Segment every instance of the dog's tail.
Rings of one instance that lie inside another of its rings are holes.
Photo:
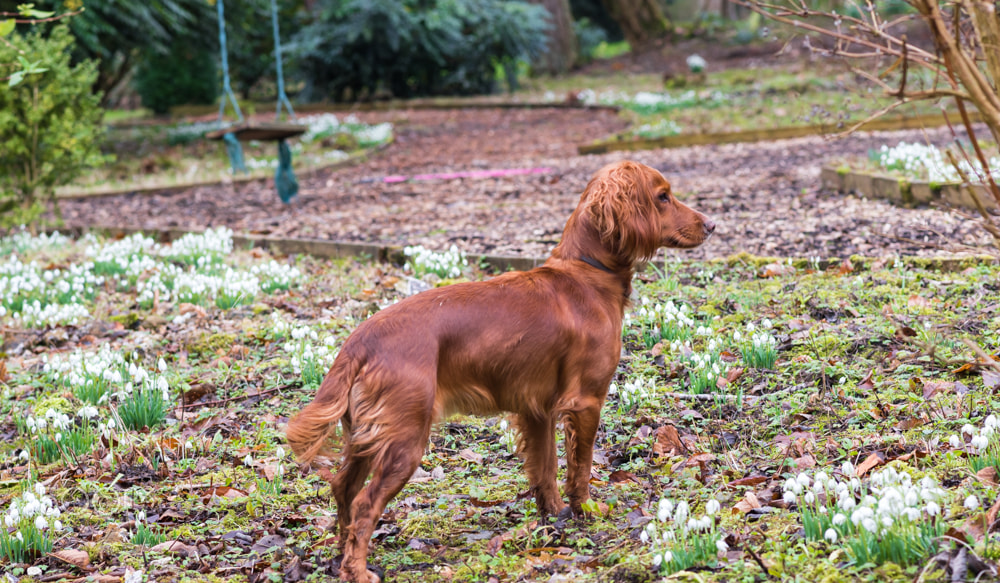
[[[329,443],[337,423],[345,414],[349,405],[350,391],[360,368],[360,362],[343,354],[344,358],[338,358],[324,379],[313,401],[291,419],[286,428],[286,440],[301,463],[308,463],[320,455],[328,456],[332,453]]]

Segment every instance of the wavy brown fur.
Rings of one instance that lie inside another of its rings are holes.
[[[401,490],[420,463],[432,423],[453,412],[480,414],[512,413],[521,434],[520,447],[531,489],[541,514],[560,513],[566,506],[556,484],[557,464],[555,441],[556,421],[565,423],[567,470],[564,490],[572,511],[579,514],[588,499],[593,447],[602,406],[620,356],[622,321],[636,264],[651,258],[661,246],[685,248],[700,245],[715,228],[710,219],[675,200],[669,184],[657,170],[627,160],[604,167],[589,182],[567,224],[561,241],[544,265],[530,271],[506,273],[487,281],[456,284],[423,292],[380,311],[361,324],[346,341],[313,401],[289,422],[286,435],[298,458],[305,463],[329,452],[328,443],[338,420],[344,427],[344,460],[330,484],[338,507],[343,580],[378,581],[365,567],[371,533],[387,502]]]

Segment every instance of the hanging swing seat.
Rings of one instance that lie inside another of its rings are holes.
[[[227,127],[206,133],[204,137],[214,140],[221,140],[228,134],[234,134],[239,141],[279,141],[298,136],[306,132],[308,127],[299,124],[276,122],[242,122]]]

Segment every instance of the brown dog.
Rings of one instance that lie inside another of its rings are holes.
[[[379,581],[366,567],[369,538],[387,503],[403,488],[420,463],[433,423],[452,413],[493,414],[503,411],[514,413],[521,433],[520,450],[538,510],[545,514],[559,513],[565,506],[557,485],[556,422],[561,419],[565,426],[567,466],[565,492],[573,512],[580,514],[589,495],[592,455],[601,409],[621,354],[622,321],[637,263],[650,259],[660,247],[691,248],[702,244],[716,228],[712,221],[676,200],[666,179],[654,168],[628,161],[608,165],[594,174],[567,223],[561,240],[544,265],[526,272],[510,272],[483,282],[460,283],[419,293],[375,314],[350,334],[314,399],[288,425],[286,438],[302,463],[329,452],[328,444],[338,420],[343,426],[344,460],[331,485],[338,509],[343,580]]]

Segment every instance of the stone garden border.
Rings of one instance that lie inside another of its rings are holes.
[[[401,265],[406,261],[402,246],[371,243],[343,242],[320,239],[288,238],[233,233],[234,249],[261,248],[277,254],[304,254],[322,258],[366,257],[379,262]],[[869,270],[876,263],[895,260],[911,266],[944,272],[958,272],[968,268],[983,265],[1000,265],[1000,256],[982,255],[958,255],[934,257],[912,257],[876,258],[854,255],[847,258],[832,257],[817,262],[804,258],[792,259],[789,264],[796,269],[841,270],[849,261],[851,271]],[[88,231],[102,234],[108,237],[123,237],[138,233],[143,233],[161,242],[170,242],[190,233],[202,234],[204,230],[126,228],[102,226],[64,229],[60,232],[79,236]],[[473,255],[469,258],[500,272],[512,270],[525,271],[543,264],[547,258],[494,255]],[[741,253],[729,257],[706,260],[707,264],[731,266],[752,266],[762,273],[771,266],[788,264],[788,258],[764,257]],[[652,263],[662,270],[664,262],[659,260]]]
[[[937,183],[917,181],[876,173],[853,170],[847,167],[823,166],[821,170],[821,180],[822,188],[842,193],[853,193],[860,196],[887,200],[895,204],[909,208],[930,205],[936,203],[978,211],[970,191],[974,190],[985,208],[995,211],[1000,210],[996,201],[986,186],[977,184],[966,188],[960,183]]]
[[[653,139],[623,139],[619,137],[578,146],[578,153],[582,155],[607,153],[614,151],[633,151],[706,145],[781,140],[817,135],[827,135],[845,131],[850,124],[843,126],[835,124],[821,124],[819,125],[807,125],[702,134],[683,134]],[[877,131],[915,129],[940,126],[946,123],[945,118],[938,113],[918,116],[882,117],[867,121],[860,127],[858,131]],[[980,118],[978,112],[970,112],[970,119],[977,122]]]

